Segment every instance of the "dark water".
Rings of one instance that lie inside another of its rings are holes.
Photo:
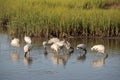
[[[20,48],[15,48],[10,45],[10,38],[5,34],[1,34],[0,37],[0,80],[119,80],[120,78],[120,39],[73,39],[67,40],[72,43],[73,47],[75,48],[78,43],[83,43],[87,44],[88,48],[87,47],[87,51],[88,49],[86,57],[79,58],[79,56],[80,52],[75,49],[74,53],[70,54],[72,55],[68,54],[64,53],[65,54],[59,53],[62,55],[58,56],[57,56],[54,54],[48,48],[48,54],[44,54],[44,50],[42,45],[42,41],[46,40],[44,39],[32,39],[33,48],[29,57],[24,58],[23,54],[23,47],[25,44],[22,38],[21,40],[21,44]],[[105,59],[103,55],[97,53],[90,50],[91,46],[92,46],[96,44],[104,44],[106,48],[106,52],[109,54],[108,58]]]

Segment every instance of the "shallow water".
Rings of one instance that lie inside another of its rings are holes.
[[[42,45],[42,41],[46,40],[44,39],[32,39],[33,42],[32,43],[33,47],[30,54],[30,57],[28,57],[24,58],[23,47],[25,44],[25,43],[21,38],[21,45],[19,48],[15,48],[10,45],[10,38],[5,34],[0,34],[0,80],[44,80],[119,80],[120,76],[120,40],[118,39],[69,39],[68,41],[72,43],[73,47],[75,48],[78,43],[84,43],[88,46],[87,48],[87,52],[86,57],[79,58],[80,53],[81,52],[75,49],[73,53],[71,54],[62,53],[62,51],[61,50],[60,56],[56,56],[48,47],[47,50],[48,54],[44,54],[44,50]],[[90,49],[91,45],[92,46],[96,44],[104,44],[106,48],[106,52],[109,54],[108,58],[105,59],[103,55],[92,51]]]

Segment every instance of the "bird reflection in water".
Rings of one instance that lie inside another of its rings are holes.
[[[19,53],[15,52],[12,52],[11,54],[11,58],[13,63],[18,63],[20,58],[20,57]]]
[[[77,61],[85,62],[84,61],[86,60],[86,56],[87,52],[84,53],[77,56]]]
[[[30,57],[26,56],[25,58],[24,56],[24,64],[28,66],[29,65],[31,65],[33,60],[32,57]]]
[[[71,53],[66,53],[60,54],[54,53],[50,53],[51,55],[51,59],[53,63],[53,64],[57,65],[55,64],[63,64],[63,66],[66,66],[67,62],[71,55]]]
[[[80,53],[77,57],[76,59],[79,61],[84,62],[86,60],[87,48],[86,50],[87,46],[84,44],[78,44],[77,46],[77,50],[81,51],[78,53]]]
[[[105,61],[108,57],[109,56],[105,56],[97,60],[93,60],[91,63],[93,67],[99,67],[99,68],[104,66],[105,65]]]

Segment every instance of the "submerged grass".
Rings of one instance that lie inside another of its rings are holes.
[[[120,0],[73,0],[75,1],[71,0],[0,0],[0,23],[1,27],[8,30],[9,34],[20,36],[26,34],[28,34],[32,36],[49,37],[51,35],[57,36],[60,37],[64,35],[73,36],[120,36],[120,11],[119,7],[120,3]],[[105,9],[103,8],[107,5],[109,4],[110,9]],[[110,7],[115,4],[119,8]]]

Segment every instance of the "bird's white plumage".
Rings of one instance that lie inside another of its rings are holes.
[[[101,53],[105,53],[105,49],[104,45],[95,45],[90,49],[93,50],[97,51]]]
[[[31,42],[31,38],[25,35],[24,39],[27,44],[31,44],[32,40]]]
[[[61,41],[57,38],[51,38],[48,42],[48,44],[51,44]]]
[[[58,45],[54,43],[54,44],[51,45],[51,49],[55,50],[58,54],[60,47],[59,45],[58,47]]]
[[[60,47],[64,46],[64,41],[58,41],[54,43]]]
[[[48,42],[47,41],[43,41],[43,46],[45,49],[48,44]]]
[[[78,44],[77,47],[77,49],[81,49],[86,50],[86,47],[88,47],[84,44]]]
[[[70,49],[71,45],[68,41],[65,41],[64,46],[67,48],[65,49]]]
[[[24,47],[24,53],[29,53],[30,49],[31,51],[32,45],[30,44],[26,44]]]
[[[19,47],[20,46],[20,42],[18,38],[14,38],[11,42],[11,45],[15,47]]]

